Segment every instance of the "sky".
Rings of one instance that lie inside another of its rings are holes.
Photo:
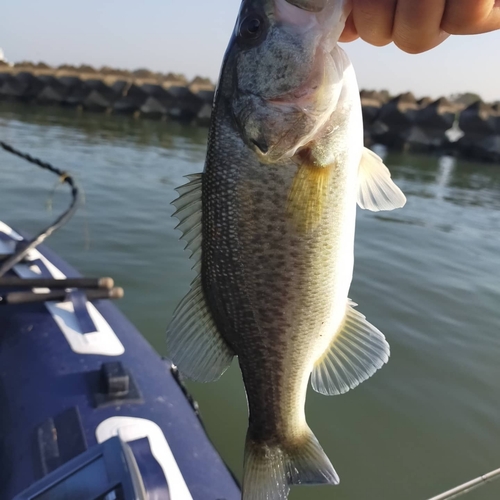
[[[189,78],[200,75],[216,80],[223,54],[233,28],[240,0],[87,0],[83,1],[53,0],[16,0],[3,2],[0,11],[0,45],[7,59],[14,62],[23,60],[42,61],[52,65],[86,63],[97,67],[105,65],[127,69],[147,68],[156,71],[185,73]],[[344,46],[356,70],[361,88],[389,90],[393,94],[412,90],[417,97],[428,96],[434,97],[469,91],[478,93],[487,101],[500,100],[500,32],[483,35],[451,38],[434,50],[420,55],[406,54],[393,45],[381,48],[373,47],[360,40]]]

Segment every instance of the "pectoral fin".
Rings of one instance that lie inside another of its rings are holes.
[[[399,188],[393,181],[389,170],[384,164],[381,158],[369,149],[364,148],[358,176],[359,180],[357,201],[359,206],[363,209],[374,211],[391,210],[403,207],[406,202],[406,197]]]
[[[178,366],[181,372],[190,379],[202,382],[216,381],[230,365],[234,355],[218,330],[206,301],[200,275],[192,283],[190,292],[183,299],[175,311],[173,318],[167,330],[167,347],[169,356],[174,364]],[[195,267],[199,267],[201,260],[202,218],[201,213],[202,173],[188,177],[189,183],[177,189],[180,195],[178,199],[173,202],[177,210],[174,215],[180,220],[178,227],[183,233],[181,238],[187,241],[186,248],[192,252],[191,258],[196,261]]]
[[[336,395],[345,393],[369,378],[389,360],[390,348],[383,334],[366,320],[365,316],[354,309],[355,305],[352,301],[348,301],[344,322],[333,338],[331,344],[322,356],[316,363],[312,373],[311,381],[313,389],[317,392],[327,395]]]
[[[287,208],[287,212],[294,221],[298,229],[305,233],[313,230],[318,226],[321,221],[329,192],[332,178],[331,173],[334,165],[323,167],[318,167],[310,165],[304,162],[299,168],[293,180],[288,197]]]

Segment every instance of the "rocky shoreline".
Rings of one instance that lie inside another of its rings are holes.
[[[434,100],[427,98],[418,100],[410,93],[403,94],[388,100],[383,92],[360,91],[365,129],[365,143],[369,145],[375,143],[382,144],[391,150],[421,152],[438,152],[483,161],[500,163],[500,104],[490,105],[479,100],[467,106],[450,101],[444,97]]]
[[[73,67],[65,65],[55,69],[43,64],[34,65],[29,63],[12,66],[0,65],[0,101],[20,101],[37,105],[51,105],[71,107],[96,112],[132,115],[138,117],[175,120],[202,126],[209,125],[215,86],[207,79],[198,77],[189,83],[182,75],[153,73],[147,70],[139,70],[132,72],[102,68],[98,71],[88,66]],[[387,92],[363,91],[361,97],[365,129],[365,143],[369,145],[375,143],[382,144],[391,150],[445,153],[467,158],[500,163],[500,104],[491,105],[478,101],[466,106],[450,101],[444,97],[434,101],[430,98],[416,99],[410,92],[390,99]]]

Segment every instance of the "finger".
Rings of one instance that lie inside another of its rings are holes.
[[[341,42],[351,42],[359,38],[359,36],[355,27],[352,14],[351,12],[346,22],[346,24],[342,34],[339,40]]]
[[[449,33],[454,34],[477,34],[500,29],[500,1],[490,0],[448,0],[446,6],[442,23],[442,28]]]
[[[444,41],[449,35],[441,29],[442,18],[445,12],[446,0],[399,0],[397,6],[392,35],[395,44],[400,48],[406,52],[414,54],[424,52],[435,47]]]
[[[365,41],[376,46],[383,46],[391,43],[394,19],[394,15],[396,8],[397,0],[353,0],[353,21],[356,29],[360,37]]]

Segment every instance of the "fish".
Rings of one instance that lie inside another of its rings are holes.
[[[359,92],[354,69],[338,42],[350,10],[350,2],[342,0],[243,0],[222,65],[214,101],[204,172],[188,176],[188,182],[177,189],[179,196],[174,202],[180,230],[197,274],[186,296],[180,302],[167,329],[167,349],[170,359],[188,379],[206,383],[219,379],[237,356],[247,396],[249,417],[243,464],[242,499],[247,500],[285,500],[292,485],[339,484],[339,476],[307,423],[304,409],[309,380],[314,390],[325,395],[344,394],[372,376],[389,360],[390,348],[385,336],[360,313],[348,295],[353,275],[356,206],[373,211],[401,208],[407,202],[380,157],[363,146],[363,126]]]

